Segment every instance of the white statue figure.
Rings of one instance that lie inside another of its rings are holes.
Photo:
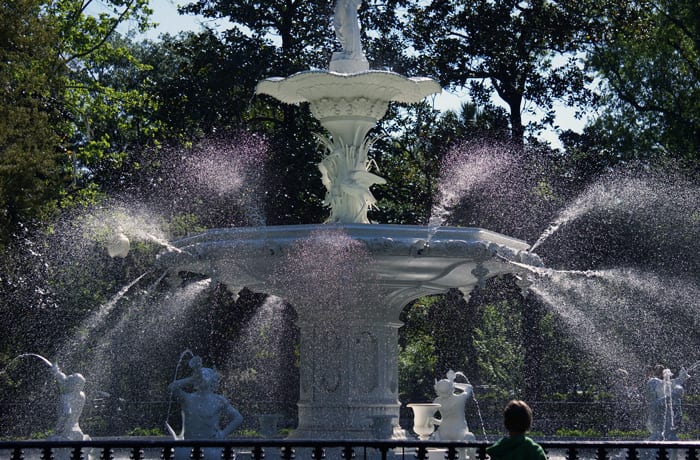
[[[219,373],[214,369],[202,367],[202,359],[196,355],[188,362],[193,374],[188,377],[174,381],[167,387],[181,406],[182,420],[182,432],[178,435],[171,431],[172,435],[177,439],[217,440],[226,438],[243,422],[243,417],[229,402],[223,395],[214,393],[219,383]],[[217,448],[203,448],[204,460],[219,460],[221,456],[221,450]],[[190,460],[190,449],[176,449],[175,460]],[[184,391],[190,387],[193,391]],[[226,425],[222,426],[222,421],[226,421]]]
[[[434,399],[434,403],[440,404],[439,412],[441,417],[440,419],[434,419],[434,423],[439,426],[437,430],[433,435],[433,439],[441,441],[475,441],[475,436],[469,430],[465,415],[465,408],[467,400],[473,395],[473,388],[471,384],[467,383],[459,383],[455,382],[456,376],[462,376],[466,381],[466,376],[462,373],[449,370],[445,378],[435,382],[434,388],[438,396]],[[461,448],[459,459],[465,459],[467,452]]]
[[[360,38],[361,38],[358,10],[362,4],[362,0],[337,0],[335,5],[333,23],[336,35],[342,46],[342,52],[334,52],[331,62],[330,70],[342,73],[353,73],[368,70],[369,66],[363,52]]]
[[[82,413],[86,400],[84,390],[86,379],[79,373],[67,375],[60,370],[57,363],[52,363],[51,370],[58,385],[60,395],[58,409],[58,418],[52,439],[59,440],[90,440],[89,436],[85,435],[82,431],[79,425],[79,419]]]
[[[385,184],[386,180],[368,171],[370,166],[375,163],[367,159],[368,151],[374,140],[365,140],[359,147],[347,146],[340,141],[334,142],[323,136],[317,135],[317,139],[324,145],[329,153],[318,165],[321,175],[321,179],[327,191],[323,204],[331,208],[331,215],[327,222],[356,223],[369,223],[367,216],[367,211],[375,206],[376,200],[369,188],[372,184]]]
[[[653,374],[646,382],[646,397],[649,407],[647,426],[650,432],[649,440],[655,441],[662,440],[670,441],[678,439],[677,433],[682,416],[682,407],[681,402],[684,392],[683,384],[690,376],[685,368],[681,367],[678,378],[672,378],[673,374],[670,370],[658,365],[654,368]]]

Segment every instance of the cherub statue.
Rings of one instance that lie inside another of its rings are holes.
[[[683,386],[690,376],[688,370],[681,366],[678,378],[672,378],[673,374],[671,370],[657,364],[646,384],[646,396],[649,407],[649,414],[647,424],[650,434],[649,440],[664,440],[669,441],[678,440],[677,432],[682,418],[682,398],[685,391]]]
[[[455,382],[456,377],[460,376],[467,380],[462,372],[447,371],[446,379],[436,380],[434,388],[438,396],[432,401],[441,405],[439,411],[441,419],[434,419],[434,423],[439,426],[437,430],[433,435],[433,439],[441,441],[475,441],[475,436],[469,430],[465,414],[465,408],[467,400],[473,395],[473,388],[471,384],[467,383],[459,383]],[[466,449],[460,449],[460,460],[466,459],[467,455]]]
[[[214,369],[202,367],[202,359],[195,355],[188,363],[192,371],[191,376],[173,381],[168,387],[175,399],[180,402],[182,417],[182,431],[179,435],[171,432],[176,439],[202,439],[221,440],[229,436],[243,421],[243,417],[229,402],[223,395],[215,393],[219,382],[219,373]],[[204,460],[219,460],[221,456],[221,449],[205,448],[204,453]],[[175,460],[190,460],[190,450],[176,449]],[[184,391],[189,387],[193,391]],[[222,426],[223,420],[227,423]]]
[[[58,386],[60,395],[58,407],[58,417],[54,434],[52,438],[58,440],[87,440],[91,438],[83,433],[79,425],[79,420],[86,402],[86,397],[83,391],[85,386],[86,381],[82,374],[78,373],[67,375],[60,370],[56,362],[51,365],[51,370]]]

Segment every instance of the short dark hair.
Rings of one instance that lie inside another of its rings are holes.
[[[531,408],[524,401],[518,400],[511,400],[506,406],[504,410],[504,425],[507,430],[512,433],[524,433],[528,431],[532,425],[533,416]]]
[[[658,364],[654,366],[653,371],[654,376],[661,379],[663,378],[663,372],[665,368],[663,365],[659,364]]]

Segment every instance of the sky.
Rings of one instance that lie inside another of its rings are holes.
[[[178,7],[191,3],[189,1],[167,0],[150,0],[149,5],[153,12],[151,18],[151,22],[157,23],[157,27],[144,34],[137,35],[145,39],[157,40],[160,35],[167,33],[174,35],[182,31],[198,31],[205,23],[210,25],[214,22],[207,18],[191,15],[180,15],[178,12]],[[135,28],[135,25],[128,22],[120,28],[120,33],[126,33]],[[218,21],[222,23],[225,21]]]
[[[217,20],[189,15],[180,15],[177,10],[180,6],[191,2],[181,0],[150,0],[150,6],[154,12],[150,20],[158,24],[156,28],[138,36],[145,39],[156,40],[162,34],[168,33],[174,35],[182,31],[198,31],[204,25],[222,29],[226,27],[226,20]],[[462,103],[468,101],[466,91],[453,92],[444,90],[441,94],[433,96],[431,101],[435,107],[441,110],[459,110]],[[570,129],[580,133],[585,125],[585,120],[579,120],[574,117],[574,109],[561,106],[556,106],[557,115],[555,123],[562,130]],[[541,139],[547,141],[555,148],[562,147],[555,132],[551,130],[541,134]],[[127,23],[119,32],[127,33],[135,25]],[[524,113],[524,121],[528,121],[528,115]],[[498,98],[493,101],[499,103]]]

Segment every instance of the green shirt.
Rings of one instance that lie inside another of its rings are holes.
[[[492,460],[547,460],[546,454],[540,445],[530,438],[523,435],[514,435],[516,436],[504,437],[499,440],[493,445],[485,450]]]

